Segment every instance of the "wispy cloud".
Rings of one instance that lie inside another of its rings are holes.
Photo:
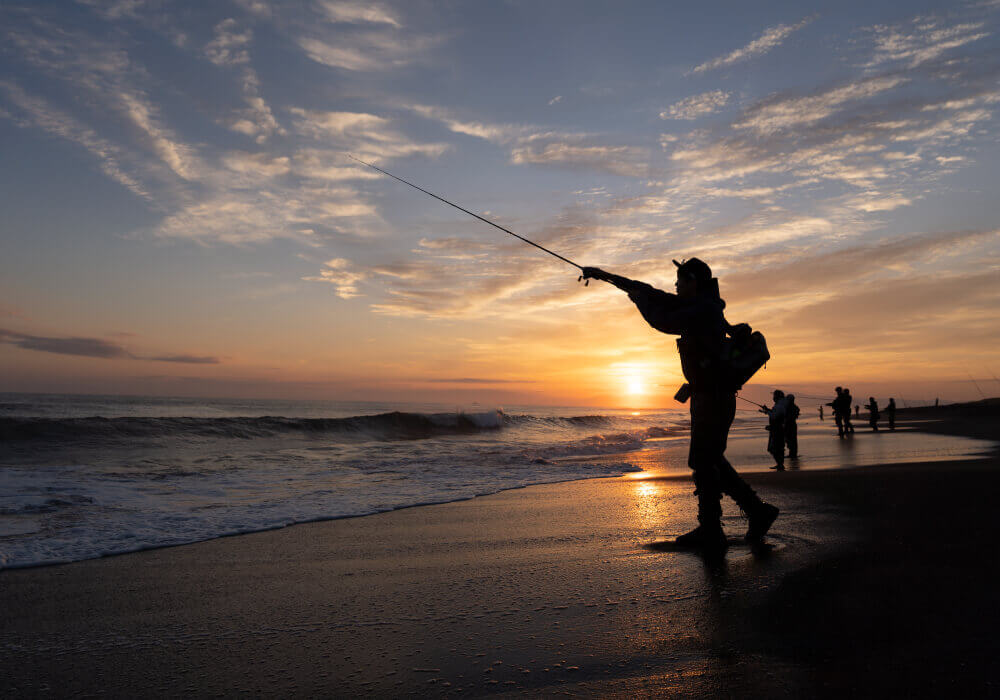
[[[370,276],[369,272],[357,266],[347,259],[341,258],[334,258],[324,263],[324,267],[317,276],[309,276],[302,279],[309,281],[315,281],[328,283],[334,286],[336,295],[342,299],[350,299],[360,295],[358,284]]]
[[[123,150],[68,114],[56,108],[41,98],[29,95],[15,83],[0,81],[0,89],[5,92],[9,100],[20,112],[22,116],[18,121],[21,126],[35,126],[66,140],[81,146],[97,158],[101,171],[107,176],[142,198],[149,199],[151,194],[146,187],[123,167],[122,162],[125,156]]]
[[[334,111],[322,111],[293,108],[291,112],[296,118],[295,128],[299,133],[342,148],[344,152],[351,152],[367,160],[404,157],[414,155],[439,156],[449,148],[448,144],[421,142],[408,138],[392,126],[390,118],[367,113]]]
[[[457,384],[520,384],[537,383],[537,380],[511,379],[472,378],[471,378],[461,377],[457,378],[442,378],[420,379],[416,380],[421,382],[432,383]]]
[[[762,35],[742,48],[737,49],[726,55],[705,62],[692,69],[692,73],[700,73],[736,64],[764,54],[778,46],[791,34],[807,25],[812,19],[807,18],[795,24],[791,25],[780,24],[764,31]]]
[[[699,117],[716,112],[723,108],[728,102],[730,94],[718,89],[682,99],[660,113],[660,119],[666,119],[694,120]]]
[[[115,358],[126,358],[132,356],[122,346],[99,338],[73,337],[52,337],[38,336],[20,333],[0,328],[0,341],[25,349],[49,353],[108,359]]]
[[[355,24],[361,23],[384,24],[398,28],[402,26],[395,14],[385,7],[377,3],[365,2],[352,2],[329,0],[322,0],[318,5],[331,21],[344,23]]]
[[[746,111],[741,119],[733,125],[737,128],[749,128],[764,134],[825,119],[849,103],[865,100],[897,87],[907,82],[907,78],[900,76],[881,76],[847,83],[814,95],[799,97],[779,97],[758,104]]]
[[[908,23],[894,26],[878,25],[870,30],[874,37],[876,48],[875,53],[867,65],[873,67],[892,62],[902,62],[911,68],[932,60],[936,59],[946,52],[989,36],[989,32],[985,31],[985,23],[981,22],[962,23],[943,27],[935,18],[917,18]]]
[[[641,177],[646,173],[648,153],[645,149],[637,147],[594,143],[598,140],[589,134],[540,133],[518,140],[517,144],[511,151],[511,162],[517,164],[541,164],[584,169],[628,176]]]
[[[272,133],[284,134],[285,132],[276,119],[269,105],[260,94],[260,81],[258,75],[251,66],[251,58],[249,48],[253,35],[252,30],[247,27],[240,27],[235,19],[229,18],[217,24],[215,28],[215,36],[205,47],[205,54],[211,62],[218,66],[238,69],[240,76],[240,87],[246,107],[238,111],[226,121],[232,130],[255,138],[258,143],[263,143]]]
[[[396,13],[379,4],[328,0],[321,0],[317,6],[318,11],[315,22],[302,27],[296,42],[309,58],[318,63],[334,68],[355,72],[370,72],[402,67],[422,60],[427,52],[441,43],[442,37],[416,32],[405,26]]]
[[[153,356],[140,358],[148,361],[165,362],[187,364],[220,364],[219,358],[208,356],[202,356],[183,354],[175,355]]]
[[[105,359],[131,359],[149,361],[195,364],[216,364],[221,361],[216,357],[181,354],[156,356],[143,356],[134,354],[121,345],[101,338],[83,337],[56,337],[32,335],[0,328],[0,343],[10,344],[23,349],[55,354]]]

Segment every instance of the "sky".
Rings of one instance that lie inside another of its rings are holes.
[[[0,237],[0,391],[14,391],[595,406],[667,406],[682,379],[673,338],[648,328],[625,295],[605,283],[578,284],[577,269],[347,158],[353,153],[584,265],[598,266],[673,291],[673,260],[699,256],[718,276],[730,323],[747,322],[766,335],[772,359],[754,380],[758,392],[777,386],[827,394],[834,385],[851,385],[854,395],[967,400],[1000,393],[1000,157],[1000,2],[666,2],[232,0],[198,3],[157,0],[82,0],[0,4]]]

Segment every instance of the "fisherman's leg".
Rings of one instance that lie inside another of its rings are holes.
[[[765,503],[737,472],[726,458],[724,453],[727,445],[728,433],[735,415],[735,398],[732,394],[717,396],[714,414],[717,419],[714,426],[716,431],[716,443],[722,449],[715,457],[721,490],[734,500],[748,519],[748,531],[745,538],[749,541],[758,541],[762,539],[778,515],[778,510],[775,506]]]
[[[691,436],[688,463],[692,470],[698,502],[698,528],[676,538],[677,545],[708,549],[721,549],[727,545],[721,524],[721,484],[717,460],[718,448],[711,396],[700,392],[694,392],[691,399]]]
[[[789,458],[796,458],[798,455],[797,432],[797,427],[791,427],[786,432],[786,441],[788,446]]]

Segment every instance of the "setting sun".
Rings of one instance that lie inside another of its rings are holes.
[[[631,375],[626,378],[626,393],[632,395],[636,395],[645,393],[645,383],[639,375]]]

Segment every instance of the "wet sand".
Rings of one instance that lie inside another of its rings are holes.
[[[321,523],[61,566],[0,572],[0,695],[98,694],[120,697],[168,695],[393,696],[513,694],[606,696],[654,694],[737,697],[994,695],[997,691],[994,633],[998,626],[997,559],[993,550],[1000,463],[995,452],[985,459],[811,472],[762,473],[748,477],[762,495],[782,508],[769,556],[735,545],[722,561],[707,562],[692,553],[663,551],[649,544],[684,531],[694,520],[690,482],[672,477],[603,479],[534,487],[467,501]],[[920,429],[998,438],[996,408],[970,415],[913,414]],[[741,536],[745,524],[731,507],[724,522],[732,537]]]

